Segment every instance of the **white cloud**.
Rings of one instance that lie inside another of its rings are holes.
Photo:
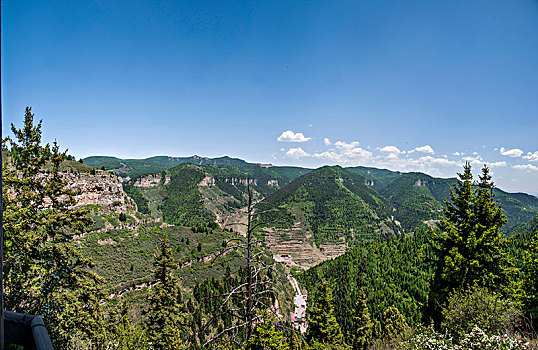
[[[310,155],[310,154],[306,152],[300,147],[296,148],[291,148],[287,151],[285,155],[290,158],[297,159],[297,160],[303,157],[311,156]]]
[[[453,152],[452,155],[458,156],[463,155],[463,153],[457,152]]]
[[[435,153],[433,149],[430,145],[423,145],[425,146],[416,147],[413,151],[421,152],[424,153],[433,154]]]
[[[324,142],[325,146],[327,146],[331,145],[331,140],[330,142],[329,138],[324,138]]]
[[[520,170],[533,171],[538,171],[538,167],[531,164],[528,164],[524,165],[513,165],[512,168]]]
[[[280,148],[280,151],[284,152],[286,150],[284,148]]]
[[[386,158],[387,159],[398,159],[398,154],[395,153],[391,153],[387,155]]]
[[[533,152],[535,153],[528,152],[526,156],[521,157],[530,161],[538,161],[538,151]]]
[[[355,141],[348,143],[347,143],[343,141],[338,141],[334,144],[337,148],[342,149],[352,149],[359,145],[359,142]]]
[[[506,167],[507,165],[508,164],[504,161],[500,161],[498,162],[494,162],[489,164],[490,167]]]
[[[501,155],[512,157],[521,157],[521,156],[524,152],[520,149],[516,148],[512,149],[506,149],[503,147],[501,147],[500,150],[499,149]]]
[[[284,131],[277,139],[278,141],[285,142],[305,142],[311,140],[311,137],[305,137],[303,133],[294,133],[293,131],[287,130],[289,131]]]
[[[386,146],[382,148],[381,147],[380,152],[384,153],[399,154],[402,152],[395,146]]]
[[[338,141],[334,143],[335,148],[329,150],[321,153],[316,153],[311,156],[320,159],[324,159],[329,160],[335,163],[348,164],[355,164],[360,161],[363,162],[367,160],[372,158],[372,153],[362,148],[358,147],[359,142],[354,141],[349,143],[342,141]]]
[[[427,167],[426,166],[433,164],[435,164],[445,166],[452,166],[459,165],[459,162],[446,159],[447,158],[435,158],[431,156],[425,156],[421,157],[416,160],[417,164]]]
[[[484,164],[483,158],[480,156],[470,157],[472,156],[467,156],[462,158],[462,160],[463,160],[470,163],[471,165],[480,166]]]

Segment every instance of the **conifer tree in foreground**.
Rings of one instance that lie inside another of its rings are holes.
[[[410,331],[410,327],[409,327],[405,318],[395,306],[391,306],[384,312],[383,317],[382,330],[384,339],[394,340],[400,337],[405,337]]]
[[[367,349],[372,341],[372,337],[373,325],[367,305],[367,300],[364,289],[362,288],[357,299],[353,312],[352,323],[352,330],[349,336],[353,349]]]
[[[526,313],[531,315],[535,329],[537,329],[536,325],[538,325],[538,232],[537,230],[524,258],[524,268],[523,270],[525,275],[523,283],[524,301],[524,306]]]
[[[185,314],[180,287],[177,278],[172,275],[172,271],[177,268],[168,240],[168,236],[164,233],[160,245],[155,256],[155,264],[154,276],[158,283],[151,288],[148,300],[149,308],[146,313],[148,314],[147,325],[148,337],[153,349],[160,350],[184,349],[184,343],[182,340],[183,333],[186,323]]]
[[[471,172],[471,167],[468,162],[464,167],[464,173],[458,173],[458,178],[451,188],[450,195],[450,200],[445,200],[445,208],[438,227],[439,231],[431,231],[432,237],[432,247],[435,257],[435,270],[429,295],[427,314],[438,326],[441,320],[441,309],[445,305],[449,295],[455,290],[476,284],[492,288],[501,288],[509,282],[508,268],[509,262],[504,250],[506,243],[500,230],[506,221],[500,204],[494,200],[494,188],[487,166],[483,167],[479,182],[475,184]]]
[[[3,142],[7,156],[3,165],[4,240],[5,258],[4,263],[5,293],[4,297],[6,309],[27,314],[42,315],[54,345],[56,349],[65,349],[88,342],[97,348],[104,343],[103,320],[99,302],[104,296],[100,290],[101,281],[90,269],[92,265],[91,260],[84,257],[72,242],[73,236],[82,233],[90,222],[85,210],[75,209],[75,193],[67,188],[59,167],[66,158],[66,152],[61,153],[57,144],[41,146],[41,121],[35,126],[31,107],[26,107],[24,125],[20,130],[12,125],[15,140],[8,138]]]
[[[260,313],[261,318],[261,322],[258,323],[253,330],[253,334],[247,341],[245,348],[245,350],[289,350],[289,346],[284,337],[284,333],[278,326],[279,321],[270,313],[266,309]]]
[[[324,348],[336,348],[340,347],[345,348],[344,339],[339,325],[334,314],[334,309],[332,303],[333,298],[327,285],[324,281],[319,289],[318,294],[313,306],[308,313],[308,327],[306,337],[309,344],[315,347]]]

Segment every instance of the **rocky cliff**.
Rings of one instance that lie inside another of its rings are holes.
[[[87,205],[91,204],[104,206],[109,208],[115,212],[121,212],[126,213],[130,210],[137,210],[136,204],[124,191],[119,177],[106,172],[102,172],[98,171],[94,176],[90,173],[66,172],[62,173],[63,177],[68,182],[67,187],[75,191],[76,195],[77,206]]]

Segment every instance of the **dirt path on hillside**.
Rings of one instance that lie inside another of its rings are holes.
[[[105,228],[85,232],[79,235],[74,235],[72,240],[80,240],[88,234],[93,233],[106,232],[110,230],[122,230],[120,229],[136,230],[142,225],[150,223],[156,223],[161,222],[161,218],[151,218],[149,219],[140,220],[134,223],[130,224],[122,224],[118,226],[105,227]],[[162,225],[169,226],[174,226],[166,223],[162,223]]]
[[[187,261],[178,266],[179,270],[185,267],[190,266],[195,262],[208,262],[217,257],[226,255],[235,248],[228,248],[223,250],[209,254],[205,256]],[[154,280],[149,282],[145,282],[124,288],[117,292],[109,294],[109,298],[116,298],[120,297],[127,292],[140,290],[144,288],[150,289],[160,282],[156,281],[158,280]]]
[[[248,206],[245,206],[234,211],[228,214],[223,218],[221,226],[224,228],[230,228],[234,231],[239,233],[244,236],[246,235],[247,227],[247,222],[248,216],[247,214],[248,210]],[[264,199],[254,200],[253,207],[259,203]],[[220,219],[218,223],[220,224]]]

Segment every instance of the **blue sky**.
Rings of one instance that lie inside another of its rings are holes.
[[[314,167],[329,164],[376,166],[405,171],[418,170],[437,176],[454,176],[466,159],[478,168],[484,162],[490,164],[498,187],[512,191],[538,192],[538,2],[532,0],[504,1],[188,1],[24,1],[2,0],[2,79],[4,131],[12,122],[21,125],[25,105],[31,105],[37,117],[43,119],[45,141],[56,139],[75,156],[103,155],[136,158],[158,155],[236,156],[248,161]]]

